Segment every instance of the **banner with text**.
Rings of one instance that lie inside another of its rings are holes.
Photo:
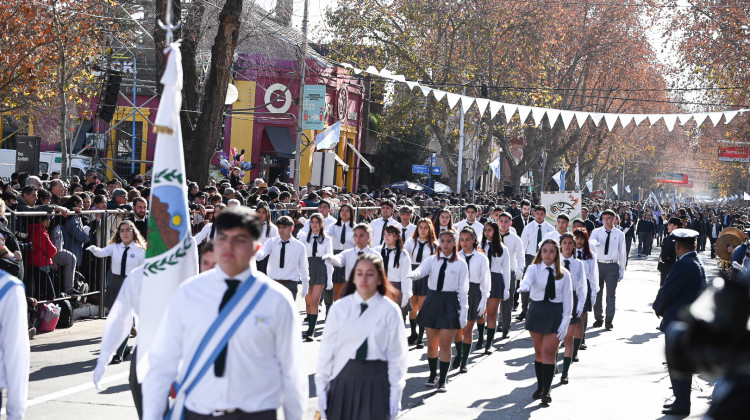
[[[581,217],[581,211],[582,203],[580,191],[560,191],[558,192],[542,192],[541,199],[541,203],[547,210],[546,220],[554,226],[559,215],[564,214],[568,216],[571,221]]]

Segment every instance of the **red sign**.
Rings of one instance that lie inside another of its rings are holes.
[[[688,176],[686,174],[678,173],[671,173],[661,172],[657,174],[657,182],[663,183],[680,184],[687,184],[688,180]]]
[[[718,147],[718,161],[739,162],[750,162],[750,148],[742,147]]]

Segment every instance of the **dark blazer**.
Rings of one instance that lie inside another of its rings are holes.
[[[676,260],[676,253],[674,243],[674,235],[670,234],[663,239],[661,246],[661,252],[659,257],[659,261],[657,267],[658,271],[665,273],[669,273]]]
[[[671,322],[678,320],[679,311],[684,307],[694,302],[706,286],[706,280],[705,271],[702,265],[699,261],[695,252],[689,252],[677,261],[669,272],[664,284],[659,290],[656,298],[653,304],[653,308],[657,316],[663,317],[659,329],[664,332]]]
[[[713,236],[711,236],[714,224],[710,221],[707,225],[706,234],[707,237],[711,238]],[[716,223],[717,233],[717,239],[723,228],[724,226],[719,222],[720,223]]]
[[[523,231],[524,227],[523,218],[522,220],[523,215],[518,215],[512,219],[512,227],[516,230],[516,234],[520,237]],[[533,216],[529,215],[526,224],[533,220]]]

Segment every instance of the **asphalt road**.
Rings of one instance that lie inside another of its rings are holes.
[[[659,321],[652,312],[651,303],[658,289],[658,274],[655,269],[657,249],[648,259],[632,259],[618,288],[617,311],[612,331],[589,328],[587,335],[588,350],[579,352],[580,361],[571,367],[569,385],[560,385],[556,375],[551,394],[554,402],[547,408],[530,398],[537,384],[533,372],[533,350],[529,336],[519,323],[514,324],[510,339],[496,343],[496,351],[488,357],[476,351],[471,355],[468,374],[451,373],[445,395],[423,386],[427,375],[426,350],[410,349],[407,384],[403,397],[401,419],[514,419],[537,418],[572,419],[650,419],[669,418],[661,414],[662,406],[671,396],[669,379],[664,365],[664,343],[662,334],[655,329]],[[32,340],[28,419],[38,420],[49,419],[61,420],[85,418],[115,420],[137,418],[128,387],[128,362],[109,367],[103,381],[107,389],[97,393],[93,386],[92,375],[99,348],[103,319],[77,320],[72,328],[39,335]],[[714,381],[701,375],[693,377],[692,418],[699,418],[709,404]],[[310,381],[310,395],[307,418],[312,419],[317,406],[313,378],[319,341],[304,344]],[[704,263],[710,276],[717,271],[715,265],[703,252]],[[305,304],[299,301],[300,310]],[[319,323],[319,335],[323,326]]]

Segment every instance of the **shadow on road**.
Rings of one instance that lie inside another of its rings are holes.
[[[532,412],[544,407],[539,403],[535,403],[532,399],[532,395],[536,388],[535,384],[524,388],[517,387],[510,393],[505,395],[501,395],[496,398],[490,399],[483,399],[477,400],[470,405],[471,408],[482,407],[483,411],[476,419],[479,420],[485,420],[505,418],[529,418]],[[528,404],[534,404],[529,406]]]
[[[59,350],[68,348],[72,349],[89,345],[95,345],[101,343],[101,339],[102,338],[98,337],[86,339],[73,341],[67,341],[63,340],[58,342],[48,343],[44,343],[32,342],[30,351],[33,353],[39,352],[43,352]]]
[[[93,372],[96,363],[96,359],[93,359],[85,361],[77,362],[52,366],[43,367],[37,371],[30,373],[29,378],[30,382],[40,381],[52,378],[62,377],[75,375],[88,372]]]

